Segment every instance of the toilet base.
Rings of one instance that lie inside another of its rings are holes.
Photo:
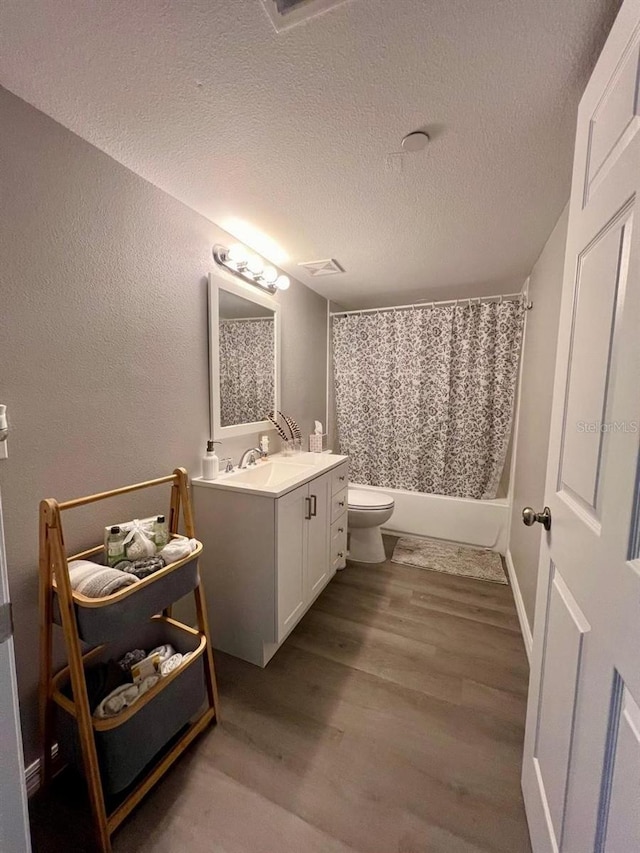
[[[348,557],[349,561],[374,564],[382,563],[386,561],[386,556],[381,532],[381,528],[376,526],[364,528],[360,527],[351,528],[349,531],[349,550]]]

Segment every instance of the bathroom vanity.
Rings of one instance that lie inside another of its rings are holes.
[[[330,454],[301,453],[290,457],[273,456],[252,466],[222,475],[214,481],[193,480],[193,497],[197,530],[204,547],[200,568],[210,616],[213,647],[261,666],[266,664],[338,569],[345,566],[347,534],[348,457]]]

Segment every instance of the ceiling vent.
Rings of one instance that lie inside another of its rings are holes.
[[[261,0],[263,5],[276,31],[280,32],[286,30],[324,13],[349,1],[350,0]]]
[[[333,275],[344,273],[345,271],[341,265],[334,259],[326,259],[324,260],[304,262],[297,265],[305,268],[312,277],[317,277]]]

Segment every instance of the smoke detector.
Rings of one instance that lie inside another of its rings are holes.
[[[410,153],[415,153],[425,149],[430,141],[430,137],[425,131],[415,131],[406,135],[401,141],[401,145],[403,152]]]
[[[319,277],[340,274],[345,272],[344,268],[334,259],[326,259],[324,260],[312,261],[299,263],[298,266],[305,268],[311,277]]]
[[[262,0],[262,4],[274,27],[277,32],[284,31],[346,3],[351,0]]]

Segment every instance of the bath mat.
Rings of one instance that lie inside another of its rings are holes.
[[[494,551],[466,546],[434,539],[402,536],[396,543],[391,560],[395,563],[497,583],[508,584],[504,571],[500,555]]]

